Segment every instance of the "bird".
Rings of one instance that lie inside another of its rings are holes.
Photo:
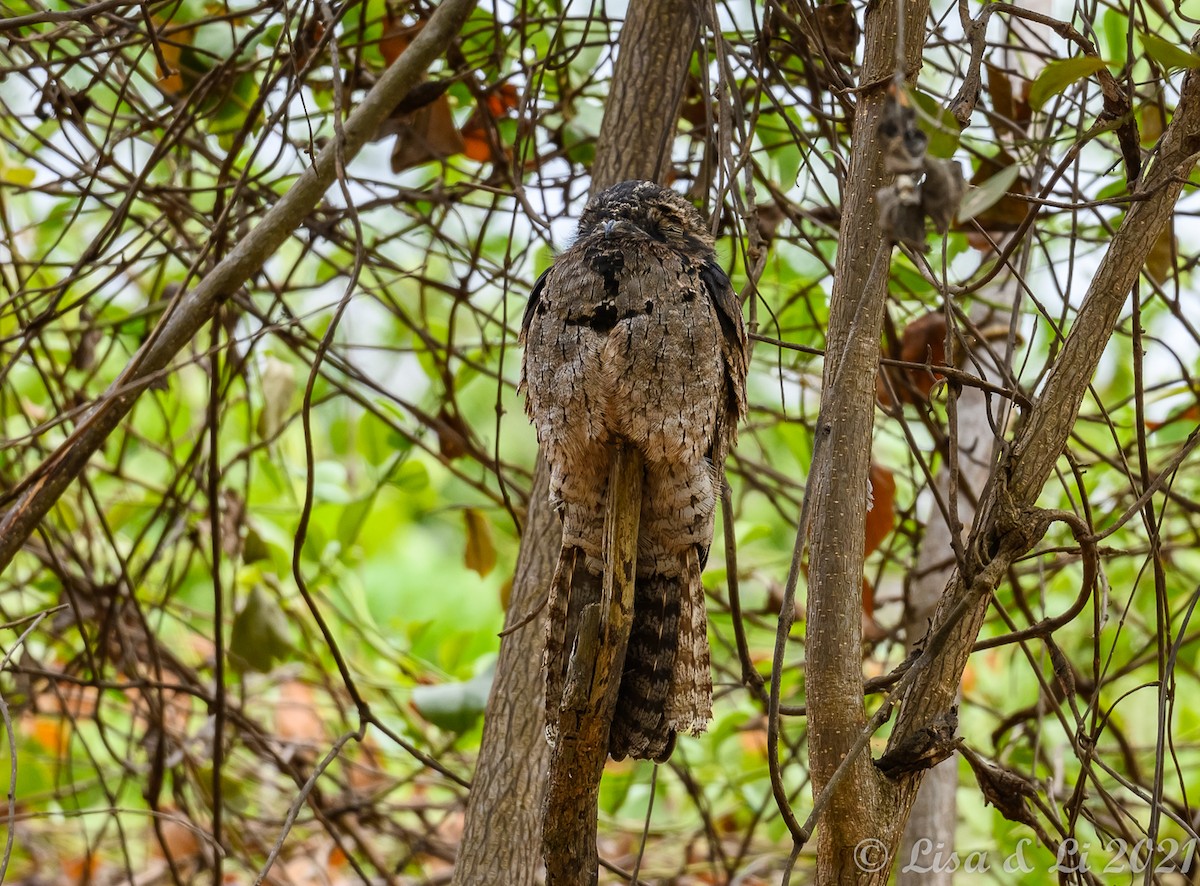
[[[724,485],[724,464],[746,411],[747,341],[739,300],[715,255],[713,239],[697,209],[683,195],[650,181],[626,181],[600,191],[584,206],[575,238],[533,285],[520,327],[523,350],[520,387],[549,471],[549,502],[562,518],[562,546],[549,593],[545,651],[547,738],[554,745],[568,662],[584,607],[601,599],[604,515],[611,448],[621,444],[637,448],[644,465],[632,623],[609,739],[610,757],[666,761],[679,733],[701,734],[711,717],[712,689],[702,573],[712,538],[716,502]]]

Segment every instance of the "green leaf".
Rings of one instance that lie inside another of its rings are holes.
[[[235,617],[230,635],[229,654],[231,662],[238,671],[269,672],[276,662],[287,658],[293,647],[286,616],[276,600],[257,584],[248,594],[245,604]]]
[[[755,523],[742,533],[738,541],[738,548],[746,546],[755,541],[762,539],[771,538],[773,534],[773,529],[771,525],[766,523]]]
[[[1040,110],[1049,99],[1062,92],[1073,83],[1098,71],[1105,67],[1105,62],[1097,57],[1083,56],[1051,62],[1042,70],[1032,84],[1029,96],[1029,105],[1036,110]]]
[[[600,784],[598,800],[598,808],[609,816],[616,816],[628,797],[633,782],[634,766],[631,762],[624,767],[612,766],[608,767]]]
[[[247,530],[242,549],[242,564],[250,564],[270,558],[270,550],[265,540],[254,527],[250,526]]]
[[[1161,37],[1151,34],[1138,34],[1147,55],[1165,68],[1170,69],[1176,68],[1195,69],[1200,68],[1200,57],[1193,53],[1182,49]]]
[[[349,504],[354,498],[350,488],[350,481],[345,465],[339,462],[330,460],[321,460],[316,463],[313,470],[314,478],[313,482],[314,500],[319,503],[329,503],[343,505]]]
[[[344,549],[351,547],[357,540],[360,532],[374,504],[374,496],[368,496],[349,503],[343,508],[338,520],[336,532],[338,540]]]
[[[931,156],[948,159],[954,156],[959,144],[961,131],[957,118],[937,99],[918,90],[914,90],[911,95],[918,110],[918,125],[930,137],[926,151]]]
[[[0,181],[17,186],[26,187],[32,184],[36,175],[35,169],[19,166],[6,166],[0,165]]]
[[[261,392],[263,403],[256,429],[260,439],[271,439],[279,432],[288,413],[297,387],[295,367],[290,363],[272,356],[265,360],[260,376]]]
[[[1124,68],[1128,55],[1128,39],[1129,20],[1128,16],[1110,8],[1102,15],[1102,32],[1104,36],[1105,55],[1116,67]]]
[[[959,209],[958,218],[960,222],[965,222],[988,209],[999,201],[1012,186],[1019,174],[1019,167],[1015,163],[1000,170],[976,188],[969,189]]]
[[[435,685],[415,686],[412,691],[412,704],[423,718],[441,729],[460,734],[472,728],[485,709],[494,674],[488,672],[464,682],[451,682]]]
[[[355,437],[357,452],[370,464],[376,466],[382,465],[399,454],[409,451],[413,445],[412,441],[402,436],[383,420],[371,412],[364,412],[358,421]]]
[[[429,484],[429,476],[427,467],[419,460],[411,459],[404,462],[387,482],[397,488],[409,492],[415,492],[425,489]]]

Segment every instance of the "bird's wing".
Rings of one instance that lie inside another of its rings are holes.
[[[519,340],[523,345],[526,340],[530,324],[540,301],[544,286],[551,269],[550,267],[539,276],[532,289],[523,314]]]
[[[710,297],[723,333],[722,350],[726,373],[726,407],[718,422],[719,426],[715,443],[722,451],[713,454],[715,462],[718,455],[722,458],[736,436],[736,425],[746,413],[747,343],[740,303],[725,272],[715,262],[709,261],[701,270],[700,275]]]

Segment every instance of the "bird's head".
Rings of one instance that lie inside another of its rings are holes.
[[[696,208],[682,196],[670,189],[648,181],[625,181],[602,191],[589,201],[580,219],[578,235],[579,239],[594,237],[609,239],[616,237],[646,238],[666,244],[676,250],[688,252],[710,252],[713,247],[713,240]]]

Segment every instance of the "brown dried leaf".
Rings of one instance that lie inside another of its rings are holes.
[[[993,111],[1001,119],[1011,121],[1015,119],[1015,106],[1011,78],[1004,70],[990,62],[985,61],[985,66],[987,77],[987,83]]]
[[[1155,102],[1149,102],[1142,106],[1138,113],[1138,120],[1141,144],[1145,146],[1152,146],[1161,138],[1166,124],[1163,111],[1159,103]]]
[[[400,56],[424,26],[425,22],[422,20],[413,25],[405,25],[400,17],[393,15],[392,11],[388,9],[385,19],[384,31],[379,42],[379,48],[386,65],[390,67]]]
[[[467,535],[464,562],[466,567],[476,572],[482,577],[486,577],[496,564],[496,555],[490,522],[478,509],[467,508],[463,510]]]
[[[455,125],[447,96],[443,93],[435,100],[394,123],[396,142],[391,155],[392,172],[397,173],[433,160],[442,160],[463,152],[465,145],[464,139]]]
[[[1147,277],[1160,286],[1170,278],[1174,269],[1175,256],[1178,254],[1176,241],[1172,230],[1172,226],[1169,222],[1160,233],[1147,257],[1144,268]]]
[[[190,88],[195,77],[187,71],[181,60],[184,47],[190,46],[195,34],[195,28],[175,29],[169,28],[167,23],[160,23],[157,45],[161,49],[160,62],[156,65],[159,77],[158,87],[169,96],[177,97]],[[164,70],[161,61],[167,62],[168,69]],[[185,83],[185,74],[189,74],[188,79]]]
[[[865,556],[876,550],[894,527],[895,521],[894,503],[896,487],[894,476],[885,466],[872,462],[869,473],[872,493],[872,503],[866,514],[865,527]]]
[[[912,363],[945,364],[945,319],[942,312],[928,312],[907,325],[901,336],[900,359]],[[886,408],[893,406],[892,393],[903,403],[924,402],[933,386],[944,375],[928,370],[881,366],[877,381],[877,399]]]
[[[456,413],[451,412],[444,403],[439,410],[437,417],[444,427],[437,428],[439,452],[445,460],[453,460],[466,454],[467,449],[465,443],[468,436],[468,429],[460,416]]]
[[[465,144],[463,153],[470,159],[480,162],[487,162],[493,160],[493,153],[488,130],[495,127],[495,122],[506,116],[509,111],[518,107],[520,98],[516,88],[510,84],[504,83],[497,86],[489,91],[480,106],[476,108],[461,130],[461,134]],[[507,147],[503,147],[503,152],[506,156],[510,153]]]
[[[832,58],[845,63],[852,62],[860,32],[853,5],[848,2],[823,2],[814,9],[815,20]]]
[[[290,680],[280,685],[279,698],[274,710],[275,735],[282,740],[314,750],[327,741],[327,735],[323,718],[317,708],[312,687],[296,680]]]
[[[173,807],[165,807],[161,810],[164,816],[161,828],[161,842],[156,840],[151,845],[151,856],[162,859],[168,857],[177,864],[198,858],[201,851],[201,843],[197,833],[197,829],[181,820],[178,811]]]

